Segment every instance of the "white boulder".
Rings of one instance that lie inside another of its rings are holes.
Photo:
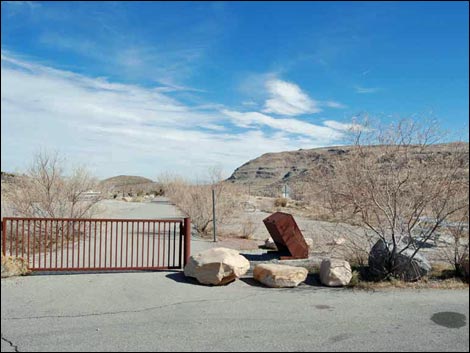
[[[222,285],[230,282],[243,275],[249,270],[250,266],[249,261],[235,250],[226,248],[214,248],[199,253],[190,257],[188,264],[184,267],[184,274],[187,276],[196,278],[199,282],[203,284]]]
[[[306,280],[308,274],[308,270],[302,267],[297,267],[285,265],[275,264],[258,264],[254,269],[253,273],[253,277],[258,281],[269,287],[295,287],[302,282]]]
[[[347,261],[338,259],[324,259],[321,264],[320,269],[320,279],[321,283],[327,286],[331,286],[335,287],[348,285],[352,277],[352,271],[350,265]]]

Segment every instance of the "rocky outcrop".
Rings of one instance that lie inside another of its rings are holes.
[[[424,276],[429,274],[431,270],[431,266],[427,259],[422,255],[418,253],[411,259],[415,251],[413,247],[406,248],[407,245],[402,243],[397,245],[397,246],[394,258],[394,265],[391,269],[390,261],[393,245],[385,242],[383,240],[379,240],[372,248],[370,252],[368,261],[371,274],[376,277],[383,278],[389,274],[406,281],[414,281],[419,279]]]
[[[253,272],[253,276],[256,280],[269,287],[274,287],[278,288],[283,287],[295,287],[306,280],[308,274],[308,270],[302,267],[297,267],[285,265],[273,264],[260,264],[255,267]]]
[[[20,257],[2,256],[1,261],[1,278],[24,275],[28,274],[31,272],[28,268],[26,260]]]
[[[235,250],[224,248],[214,248],[202,252],[198,254],[191,256],[188,263],[184,269],[185,276],[194,277],[202,284],[223,285],[233,281],[246,273],[250,267],[249,261]]]
[[[321,264],[320,269],[320,279],[321,283],[327,286],[337,287],[338,286],[344,286],[348,285],[351,280],[352,276],[352,271],[350,265],[347,261],[338,259],[324,259]]]

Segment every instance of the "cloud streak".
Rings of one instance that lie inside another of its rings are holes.
[[[31,156],[40,148],[58,149],[75,163],[87,164],[99,177],[107,177],[119,174],[137,174],[153,178],[162,172],[178,172],[194,179],[204,174],[208,167],[218,164],[222,166],[227,176],[239,165],[264,153],[318,147],[339,142],[343,135],[342,126],[331,124],[318,125],[294,118],[276,118],[261,112],[239,112],[217,103],[191,106],[175,99],[159,87],[143,87],[136,85],[111,82],[103,78],[94,78],[34,63],[3,52],[1,72],[2,78],[1,84],[2,170],[23,170]],[[293,99],[298,110],[305,104],[303,111],[313,111],[306,100]]]
[[[292,116],[320,112],[319,103],[311,98],[301,90],[299,86],[295,84],[277,79],[271,79],[266,82],[266,87],[271,97],[265,102],[265,107],[263,112],[268,113],[273,113],[281,115]]]
[[[379,91],[381,89],[377,87],[369,87],[355,86],[354,89],[356,93],[361,94],[366,94],[375,93]]]

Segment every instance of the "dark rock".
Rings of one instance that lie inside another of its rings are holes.
[[[395,257],[395,267],[390,274],[406,281],[415,281],[430,273],[432,267],[425,257],[418,253],[413,258],[410,263],[410,259],[415,250],[414,248],[410,247],[405,250],[406,244],[398,244],[397,247]],[[369,254],[369,267],[371,274],[379,278],[383,278],[390,273],[388,267],[393,246],[384,242],[383,240],[379,240],[372,248]]]

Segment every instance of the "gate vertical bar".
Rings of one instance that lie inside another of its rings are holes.
[[[176,253],[176,222],[174,222],[173,233],[173,267],[177,266],[176,265],[176,261],[175,259]]]
[[[161,223],[159,221],[158,223],[158,243],[157,260],[157,267],[159,267],[160,259],[160,243],[161,239],[160,234],[160,227]]]
[[[149,267],[149,263],[150,259],[149,257],[150,253],[150,221],[148,221],[147,224],[147,267]]]
[[[25,231],[25,220],[22,220],[22,237],[21,250],[22,258],[24,258],[24,245],[25,233],[24,235]]]
[[[182,258],[183,254],[182,253],[183,235],[183,224],[181,221],[179,224],[179,245],[178,260],[179,258],[178,267],[181,268],[182,266]]]
[[[57,219],[56,224],[56,238],[55,236],[56,242],[56,246],[55,263],[55,267],[58,268],[58,226],[59,222]]]
[[[153,235],[152,239],[153,237],[152,244],[153,242],[152,249],[152,267],[154,267],[155,253],[155,241],[156,233],[155,220],[153,223]]]
[[[186,266],[189,261],[191,246],[190,241],[191,243],[191,222],[190,218],[184,218],[184,266]]]
[[[50,267],[52,267],[53,259],[53,240],[53,220],[51,220],[50,229],[50,252],[49,256],[50,260],[50,264],[49,262]]]
[[[28,218],[28,235],[27,248],[27,252],[28,266],[29,268],[30,258],[30,221]]]
[[[113,245],[112,247],[113,241],[113,226],[114,222],[112,220],[110,223],[110,267],[112,267],[112,261]]]
[[[107,268],[107,246],[108,230],[108,221],[105,221],[105,249],[104,256],[105,254],[104,261],[104,268]]]
[[[2,252],[5,257],[6,255],[6,243],[7,229],[8,219],[4,219],[3,221],[2,219]]]
[[[36,266],[35,258],[36,248],[36,220],[33,220],[33,268],[37,267]]]
[[[163,256],[162,267],[165,267],[165,253],[166,249],[165,245],[166,231],[166,222],[164,222],[163,225],[163,239],[162,254]]]
[[[15,249],[15,252],[17,258],[18,256],[18,238],[19,234],[18,236],[19,226],[19,220],[16,220],[16,229],[15,246],[16,251]]]

